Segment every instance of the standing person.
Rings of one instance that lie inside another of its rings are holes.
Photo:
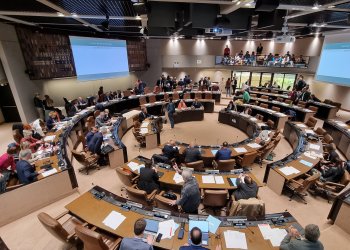
[[[234,97],[235,93],[237,86],[237,79],[236,74],[235,72],[233,77],[232,84],[232,94]]]
[[[231,78],[228,78],[225,85],[226,93],[226,97],[231,96],[230,89],[232,80],[231,82]]]
[[[303,75],[300,75],[296,84],[296,91],[302,91],[302,90],[306,85],[306,83],[303,78]]]
[[[229,57],[230,55],[230,48],[228,46],[227,44],[224,50],[224,57]]]
[[[182,175],[184,182],[181,192],[181,197],[180,199],[176,201],[176,200],[171,201],[170,205],[179,205],[185,213],[198,214],[198,208],[201,201],[201,197],[199,188],[198,184],[196,180],[192,175],[192,171],[188,169],[183,170],[183,171],[179,169],[177,165],[176,164],[172,167],[174,167],[175,171]]]
[[[152,193],[154,190],[158,190],[159,192],[159,182],[158,184],[159,177],[157,173],[157,169],[156,168],[152,166],[152,162],[150,161],[146,161],[145,163],[145,167],[140,169],[140,175],[139,180],[137,185],[140,190],[144,190],[148,194]]]
[[[40,119],[44,120],[44,108],[42,99],[40,98],[40,94],[38,93],[36,93],[34,99],[34,105],[36,109]]]
[[[300,240],[298,239],[292,239],[292,237],[299,238],[300,238],[300,234],[297,229],[292,226],[291,225],[288,229],[289,232],[282,241],[280,245],[280,250],[323,250],[324,248],[323,244],[318,240],[320,236],[320,231],[318,226],[313,224],[308,224],[305,228],[305,239]]]
[[[167,107],[168,116],[171,126],[172,130],[174,127],[174,118],[173,116],[175,112],[175,106],[171,97],[169,100],[169,103]]]
[[[257,54],[257,55],[261,55],[263,50],[263,45],[262,47],[261,42],[257,48],[257,52],[256,50]]]
[[[144,233],[147,223],[143,218],[139,218],[141,219],[136,220],[134,224],[134,235],[136,235],[132,238],[123,238],[123,239],[120,245],[120,250],[132,250],[136,249],[141,250],[153,250],[153,242],[154,240],[152,235],[150,234],[147,236],[146,243],[143,239]]]

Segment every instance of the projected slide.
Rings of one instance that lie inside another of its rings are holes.
[[[350,51],[350,43],[330,43],[324,45],[323,48],[316,76],[316,80],[328,82],[343,85],[350,86],[350,69],[349,65]]]
[[[103,39],[95,38],[90,38],[70,36],[71,47],[73,52],[74,59],[78,80],[83,80],[81,81],[109,78],[127,75],[129,71],[128,64],[126,41],[122,40]]]

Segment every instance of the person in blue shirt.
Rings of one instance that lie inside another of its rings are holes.
[[[175,106],[171,97],[169,100],[169,103],[167,107],[168,116],[171,126],[171,128],[174,128],[174,116],[173,118],[175,111]]]
[[[91,127],[91,129],[87,134],[85,138],[86,142],[86,145],[89,145],[90,142],[94,135],[94,134],[98,132],[98,128],[96,127]]]
[[[196,97],[195,100],[192,105],[192,108],[197,109],[201,108],[202,106],[202,105],[198,100]]]
[[[93,154],[101,155],[101,148],[103,141],[103,134],[106,134],[107,132],[107,128],[105,127],[101,127],[99,132],[98,130],[92,137],[87,145],[89,151]]]
[[[119,249],[122,250],[132,250],[136,249],[141,250],[153,250],[153,244],[154,240],[153,236],[149,234],[147,237],[146,242],[143,239],[144,233],[147,223],[143,218],[139,218],[141,219],[136,220],[134,226],[134,233],[135,237],[133,238],[124,238],[122,241]]]
[[[32,152],[30,149],[26,149],[21,151],[19,156],[20,160],[16,163],[16,169],[18,177],[19,180],[21,184],[28,184],[37,180],[37,176],[45,171],[44,169],[40,170],[41,171],[36,172],[34,167],[29,163],[29,158],[30,160],[32,156]]]
[[[223,142],[223,144],[220,150],[219,149],[215,155],[215,160],[227,160],[231,158],[231,156],[232,150],[228,148],[228,144],[227,142]]]
[[[197,227],[193,227],[190,232],[191,244],[186,243],[185,245],[180,247],[179,250],[207,250],[208,248],[203,247],[201,243],[202,243],[202,234],[201,230]],[[221,250],[221,245],[217,245],[215,249],[216,250]]]

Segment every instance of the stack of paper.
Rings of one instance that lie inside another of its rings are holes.
[[[224,180],[222,176],[214,176],[215,180],[215,183],[218,184],[224,184]]]
[[[120,213],[116,212],[117,211],[113,211],[103,220],[103,224],[107,226],[108,227],[113,228],[111,229],[116,230],[120,224],[124,221],[126,217]]]
[[[301,128],[305,128],[308,127],[304,124],[300,123],[296,125]]]
[[[288,115],[282,114],[284,113],[277,112],[276,114],[280,117],[286,117]]]
[[[244,249],[248,249],[247,244],[245,233],[244,233],[237,231],[228,230],[224,232],[224,236],[225,240],[226,248],[233,248]]]
[[[284,229],[274,228],[272,229],[269,224],[259,224],[258,226],[262,235],[264,239],[272,241],[271,242],[272,246],[277,247],[279,247],[282,241],[287,234],[287,231]]]
[[[239,153],[244,153],[248,151],[244,148],[240,147],[236,148],[234,148],[235,151]]]
[[[261,146],[259,144],[255,143],[250,143],[246,145],[252,148],[260,148]]]
[[[253,117],[251,118],[250,119],[250,120],[255,122],[256,120],[257,122],[257,119]]]
[[[46,177],[53,174],[57,173],[57,169],[53,168],[53,169],[43,172],[42,175],[44,177]]]
[[[141,124],[141,128],[147,128],[149,124],[149,122],[144,122]]]
[[[139,168],[139,164],[131,161],[132,162],[130,162],[127,164],[129,168],[133,171],[137,171]]]
[[[211,215],[209,215],[206,220],[208,222],[209,226],[209,232],[213,233],[214,234],[215,234],[217,230],[221,223],[221,221],[220,220],[216,218]]]
[[[301,172],[293,167],[291,167],[285,166],[287,167],[283,167],[279,169],[284,175],[299,174],[297,173]]]
[[[170,239],[175,235],[175,231],[178,229],[179,225],[180,224],[175,223],[174,220],[166,220],[168,221],[163,221],[159,223],[159,225],[157,235],[161,233],[162,234],[162,238],[160,239],[164,239],[168,238]]]
[[[258,123],[257,125],[260,127],[265,126],[267,125],[264,123]]]
[[[320,145],[316,144],[309,144],[309,149],[319,150],[320,149]]]
[[[175,172],[173,179],[174,180],[176,184],[183,182],[184,182],[183,178],[180,174],[176,173]]]
[[[215,184],[215,179],[213,175],[202,175],[202,182],[205,184]]]
[[[308,151],[304,153],[305,156],[309,158],[314,159],[314,160],[318,158],[317,155],[315,155],[313,151]]]
[[[310,134],[315,134],[315,132],[314,131],[309,129],[305,129],[305,133]]]
[[[141,134],[147,134],[148,132],[148,128],[141,128],[140,131]]]
[[[313,164],[309,162],[304,160],[300,160],[300,164],[301,163],[309,167],[312,167],[313,165]]]
[[[44,139],[45,142],[52,141],[55,139],[56,135],[52,135],[50,136],[46,136]]]

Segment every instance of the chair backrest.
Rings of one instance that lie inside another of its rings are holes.
[[[191,168],[193,168],[195,172],[196,171],[204,171],[204,164],[203,160],[199,160],[199,161],[192,162],[190,163],[186,163],[186,167]]]
[[[156,195],[154,199],[155,207],[166,210],[178,212],[178,208],[177,206],[169,205],[172,201],[172,200],[166,198],[160,195]]]
[[[126,186],[125,188],[129,199],[135,202],[142,204],[146,206],[148,205],[147,196],[147,195],[146,191],[142,190],[136,189],[135,188]]]
[[[280,130],[276,130],[271,139],[271,140],[275,140],[280,133]]]
[[[49,215],[47,213],[41,212],[37,216],[42,225],[51,233],[54,237],[63,242],[67,242],[67,239],[69,234],[56,219],[53,218]]]
[[[320,173],[316,173],[310,176],[303,180],[302,185],[298,187],[295,191],[298,192],[303,193],[307,191],[311,185],[313,185],[320,177]]]
[[[315,131],[316,134],[322,136],[323,136],[328,132],[326,130],[321,127],[317,127]]]
[[[317,119],[313,117],[309,117],[306,123],[307,126],[311,128],[314,128],[317,122]]]
[[[133,175],[131,171],[123,169],[124,168],[117,167],[116,170],[116,172],[118,176],[122,183],[126,186],[131,186],[133,185],[132,181]]]
[[[302,101],[298,101],[298,102],[297,106],[305,108],[306,104],[306,102]]]
[[[284,102],[284,98],[278,97],[276,100],[280,102]]]
[[[143,141],[143,139],[140,133],[139,135],[139,132],[137,131],[138,130],[133,128],[132,131],[133,134],[137,141],[137,142],[142,143]]]
[[[230,171],[234,169],[236,164],[235,163],[235,159],[229,159],[227,160],[220,160],[218,161],[218,165],[217,169],[221,171]]]
[[[167,102],[169,101],[169,94],[165,93],[164,94],[164,101]]]
[[[345,170],[343,175],[340,181],[340,185],[341,184],[345,186],[347,186],[349,184],[350,180],[350,173],[346,170]]]
[[[204,206],[213,207],[222,207],[226,206],[228,199],[228,191],[226,190],[204,190],[204,195],[203,200],[202,202]]]
[[[280,112],[280,108],[275,106],[273,106],[272,109],[273,110],[277,112]]]
[[[98,233],[86,227],[80,226],[82,225],[77,225],[75,228],[75,232],[78,237],[84,244],[84,250],[108,250],[109,248],[104,242],[102,236]]]
[[[190,93],[184,93],[183,98],[183,99],[187,100],[185,99],[190,99],[191,97],[190,98]]]
[[[263,159],[261,160],[266,159],[267,156],[273,151],[274,147],[274,143],[269,143],[264,149],[261,154],[261,157],[259,158]]]
[[[292,100],[286,99],[284,102],[288,104],[291,104],[292,102]]]
[[[260,114],[258,114],[254,117],[261,121],[265,120],[264,119],[264,116]]]
[[[200,92],[196,92],[195,94],[195,98],[202,99],[202,93]]]
[[[141,105],[143,105],[147,103],[146,97],[145,96],[141,96],[139,99],[140,106]]]
[[[244,166],[249,166],[254,163],[255,158],[256,160],[257,155],[257,151],[254,151],[244,154],[243,158],[241,162],[241,165]]]
[[[151,91],[149,87],[145,87],[144,90],[145,95],[146,94],[151,93]]]
[[[149,103],[153,103],[156,102],[156,96],[154,95],[150,95],[149,97],[148,95],[149,101]]]
[[[212,93],[205,93],[205,99],[212,99]]]
[[[123,96],[126,97],[130,96],[131,95],[131,91],[130,90],[127,90],[123,91]]]
[[[260,107],[268,109],[266,108],[268,108],[268,104],[264,103],[260,103]]]
[[[331,135],[327,134],[325,134],[323,140],[326,144],[329,144],[333,142],[333,139]]]
[[[265,204],[262,200],[255,198],[251,198],[247,199],[242,199],[233,202],[232,207],[231,207],[229,212],[229,216],[245,216],[248,218],[257,218],[265,216]]]
[[[274,146],[273,148],[274,150],[280,141],[282,137],[281,136],[277,136],[275,140],[273,142]]]
[[[270,97],[266,95],[262,95],[261,98],[264,99],[268,99]]]
[[[174,92],[172,96],[172,99],[175,100],[179,100],[180,98],[179,97],[179,93],[175,92]]]
[[[94,112],[94,116],[95,118],[99,116],[100,114],[100,110],[95,110]]]
[[[267,124],[270,129],[274,129],[275,127],[275,122],[273,122],[273,121],[269,119],[267,122]]]
[[[252,98],[256,98],[257,96],[257,94],[250,94],[251,99]]]
[[[308,109],[313,111],[316,112],[318,111],[318,107],[314,106],[309,106]]]

